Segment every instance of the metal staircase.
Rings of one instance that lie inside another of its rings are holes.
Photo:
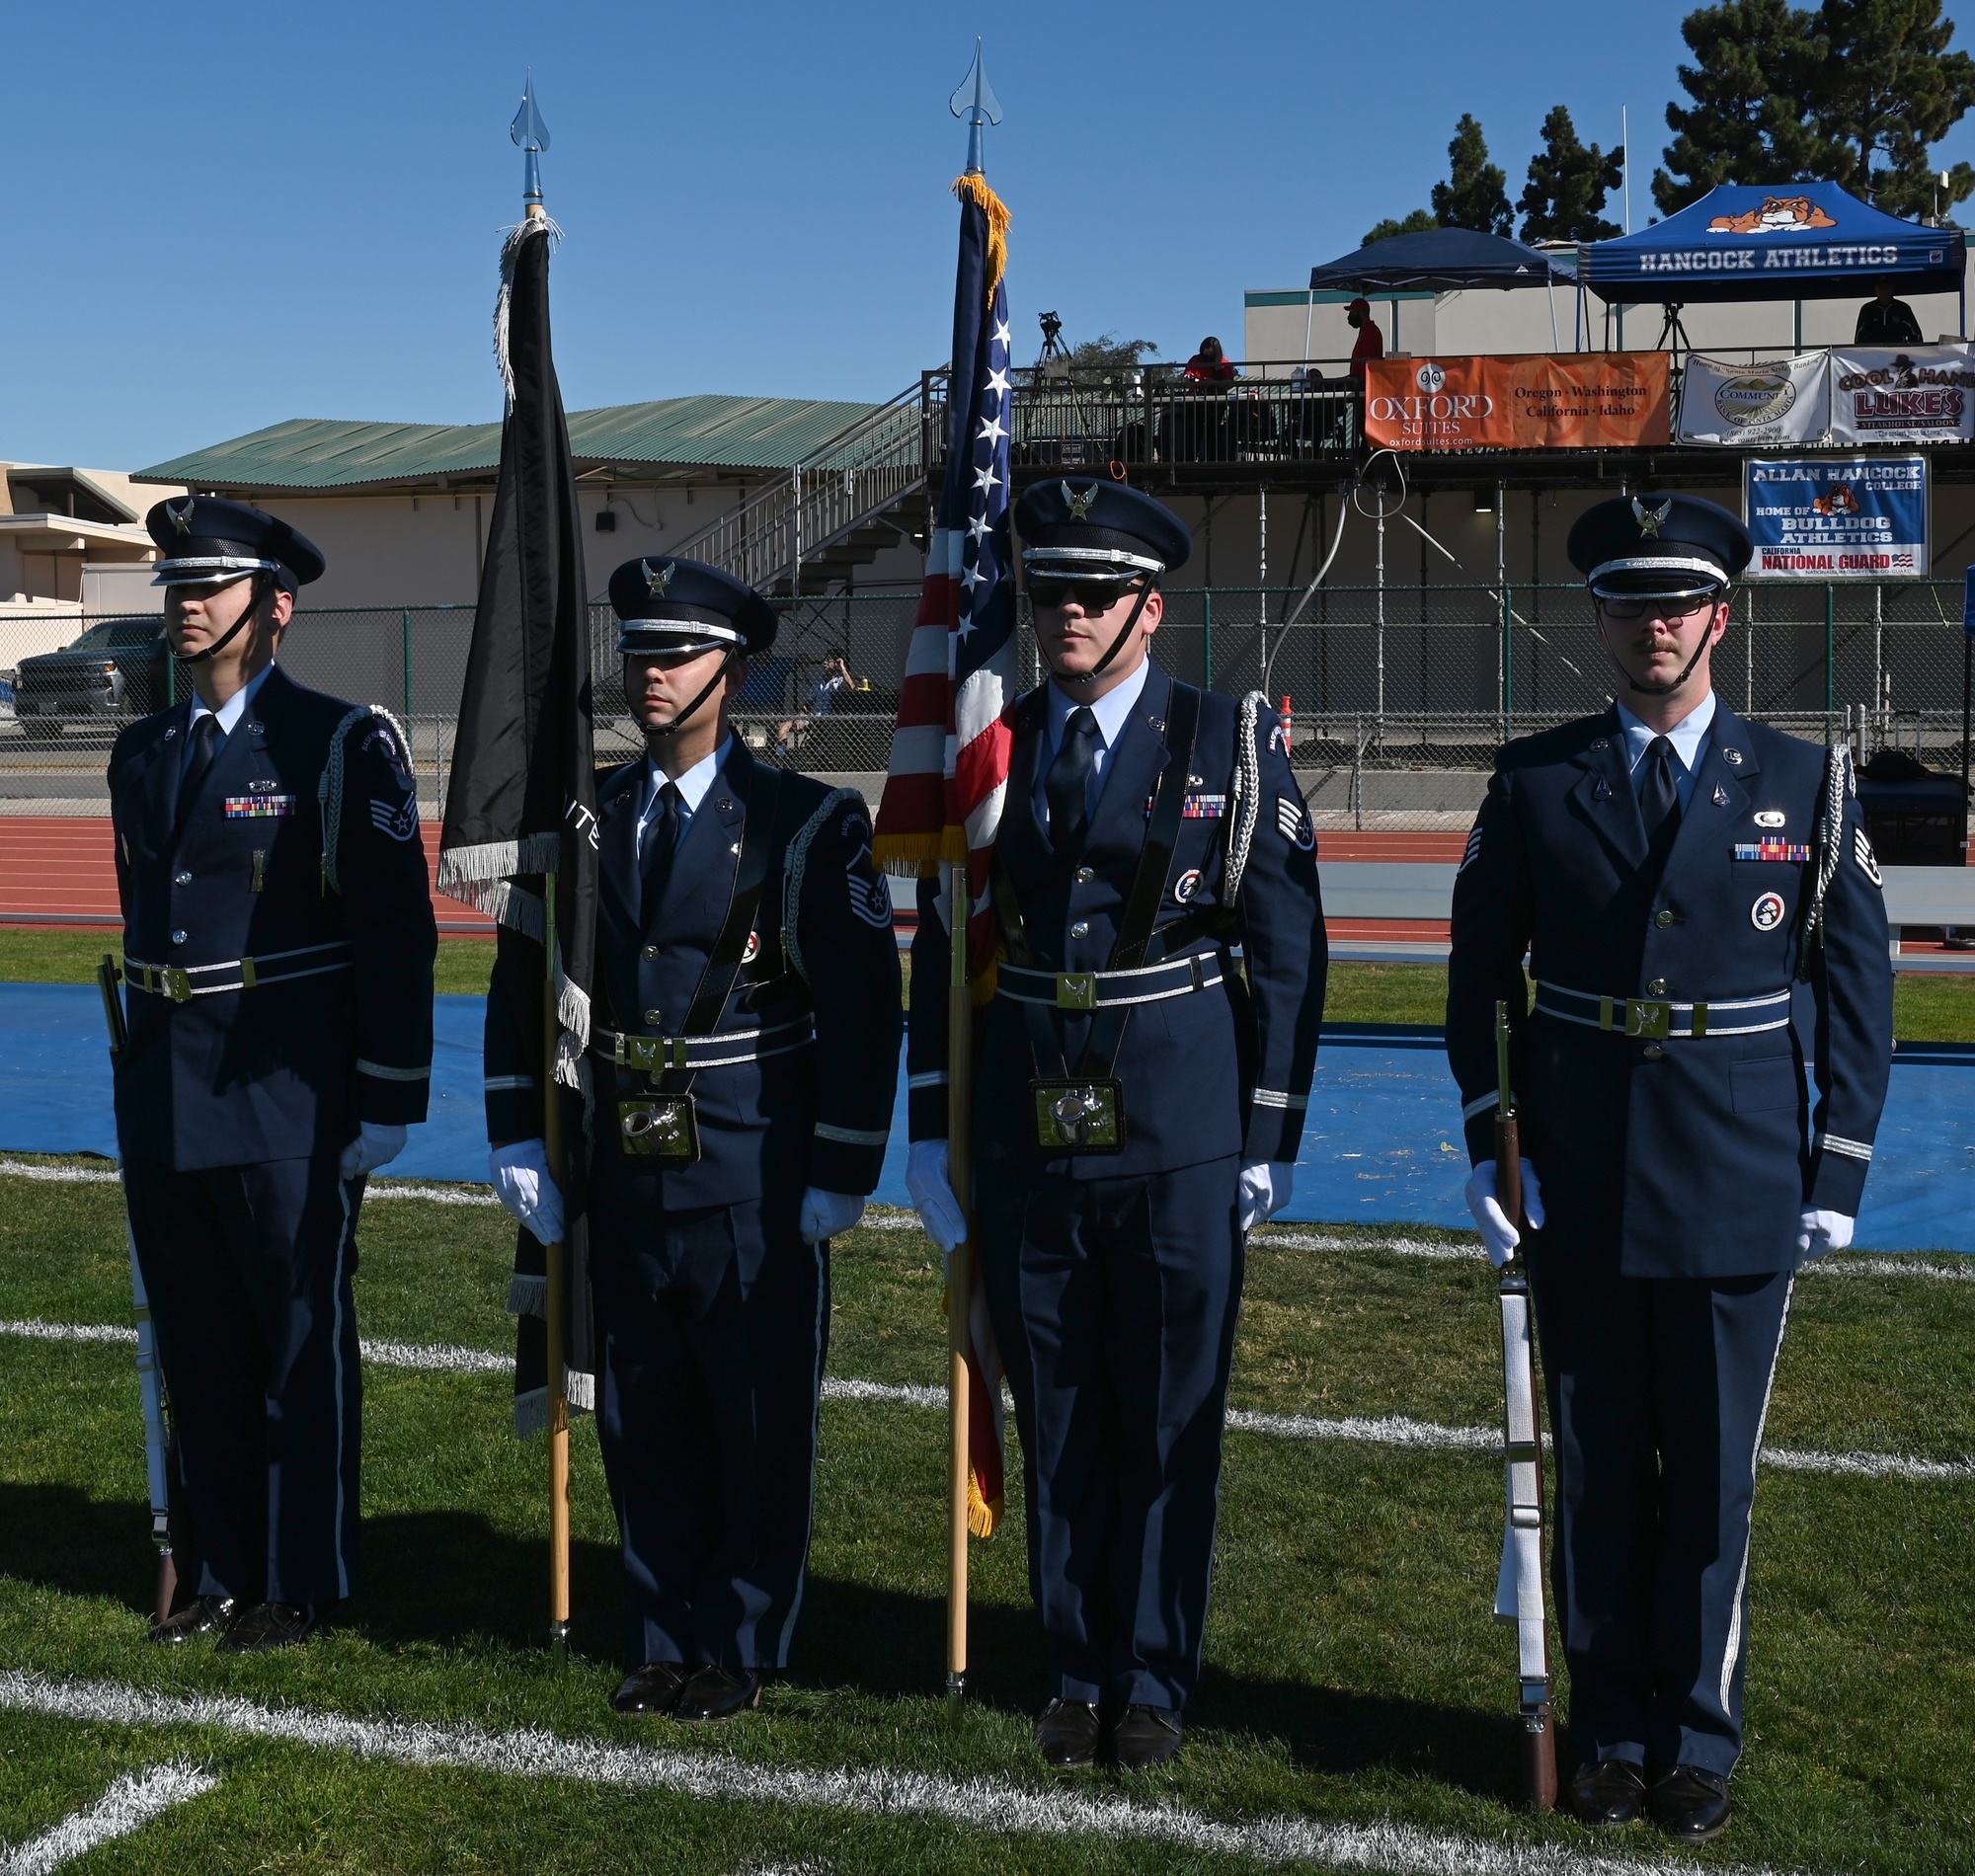
[[[936,429],[945,422],[944,404],[930,375],[856,422],[726,512],[668,550],[720,568],[761,591],[783,595],[824,593],[913,531],[917,519],[899,510],[924,488],[941,443]]]

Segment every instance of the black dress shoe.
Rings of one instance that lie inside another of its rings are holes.
[[[236,1603],[231,1597],[199,1596],[176,1610],[164,1620],[155,1622],[149,1627],[148,1640],[162,1644],[178,1644],[223,1627],[233,1614]]]
[[[682,1722],[697,1724],[723,1721],[758,1705],[763,1683],[759,1673],[750,1669],[740,1676],[715,1666],[703,1666],[693,1671],[683,1683],[672,1717]]]
[[[1166,1762],[1180,1750],[1184,1736],[1178,1711],[1150,1704],[1131,1704],[1124,1709],[1112,1729],[1109,1743],[1110,1757],[1121,1770],[1147,1769]]]
[[[1682,1765],[1661,1773],[1653,1782],[1646,1804],[1651,1821],[1676,1840],[1690,1844],[1704,1843],[1723,1834],[1733,1816],[1727,1777],[1698,1767]]]
[[[1567,1808],[1580,1822],[1593,1827],[1617,1826],[1629,1823],[1641,1816],[1646,1790],[1644,1767],[1630,1760],[1611,1759],[1582,1764],[1571,1780]]]
[[[1089,1766],[1094,1762],[1101,1732],[1098,1708],[1092,1703],[1052,1698],[1039,1717],[1034,1730],[1035,1744],[1047,1763],[1056,1769],[1068,1769]]]
[[[294,1645],[304,1641],[317,1625],[317,1611],[314,1606],[266,1602],[234,1612],[216,1646],[219,1652],[234,1654],[253,1654]]]
[[[670,1715],[676,1709],[682,1692],[694,1671],[679,1663],[662,1661],[645,1665],[632,1672],[609,1698],[612,1706],[618,1713]]]

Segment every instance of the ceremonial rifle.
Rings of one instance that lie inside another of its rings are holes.
[[[1498,1288],[1504,1368],[1507,1520],[1495,1608],[1496,1618],[1517,1628],[1525,1790],[1534,1808],[1552,1809],[1557,1797],[1555,1735],[1549,1688],[1548,1645],[1543,1574],[1544,1504],[1540,1415],[1527,1260],[1521,1243],[1501,1270]],[[1521,1233],[1529,1230],[1523,1208],[1519,1124],[1512,1097],[1509,1058],[1510,1029],[1506,1001],[1494,1004],[1499,1095],[1494,1136],[1497,1194],[1503,1212]]]
[[[146,1291],[126,1212],[126,1241],[129,1251],[137,1344],[137,1363],[144,1423],[147,1477],[153,1536],[159,1555],[154,1613],[160,1623],[171,1615],[177,1599],[178,1575],[173,1543],[165,1394],[156,1354],[155,1335]],[[124,1013],[118,987],[119,974],[114,954],[103,954],[97,972],[110,1039],[109,1050],[114,1071],[128,1041]]]

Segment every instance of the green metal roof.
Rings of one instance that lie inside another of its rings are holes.
[[[133,479],[208,488],[328,490],[490,475],[498,467],[501,425],[432,426],[296,419],[137,471]],[[766,471],[787,468],[879,407],[861,403],[702,395],[570,413],[571,447],[579,470],[621,464],[631,470],[675,466]]]

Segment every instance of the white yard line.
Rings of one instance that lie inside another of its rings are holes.
[[[42,1876],[73,1862],[104,1843],[132,1835],[167,1810],[204,1794],[219,1782],[216,1776],[181,1760],[118,1776],[97,1801],[50,1830],[8,1851],[0,1845],[0,1876]]]
[[[1250,1237],[1251,1248],[1282,1248],[1385,1254],[1431,1261],[1479,1261],[1486,1255],[1476,1239],[1421,1239],[1408,1237],[1343,1236],[1326,1233],[1268,1228]],[[1804,1266],[1801,1274],[1915,1278],[1975,1282],[1975,1258],[1950,1266],[1900,1253],[1882,1253],[1870,1257],[1831,1258]],[[414,1201],[468,1208],[498,1207],[501,1201],[485,1187],[464,1184],[442,1185],[371,1181],[366,1190],[366,1201]],[[0,1159],[0,1175],[53,1183],[117,1183],[121,1175],[113,1170]],[[920,1222],[911,1211],[875,1207],[867,1211],[858,1228],[886,1231],[918,1231]]]
[[[1225,1422],[1230,1430],[1309,1442],[1362,1444],[1405,1449],[1501,1451],[1503,1439],[1497,1429],[1426,1423],[1399,1416],[1334,1418],[1229,1409]],[[1975,1481],[1975,1458],[1932,1460],[1891,1453],[1834,1452],[1766,1446],[1761,1462],[1777,1469],[1841,1476],[1896,1478],[1912,1482]],[[513,1363],[508,1355],[447,1344],[431,1345],[367,1339],[361,1343],[362,1359],[380,1367],[460,1373],[511,1374]],[[822,1385],[825,1400],[904,1404],[920,1409],[944,1411],[948,1400],[944,1389],[933,1385],[891,1383],[853,1377],[829,1376]],[[118,1325],[61,1323],[36,1319],[0,1319],[0,1336],[64,1343],[135,1344],[135,1329]],[[1003,1411],[1013,1411],[1004,1389]]]
[[[13,1672],[0,1673],[0,1708],[86,1723],[136,1727],[196,1727],[342,1752],[412,1767],[441,1767],[635,1790],[671,1792],[697,1799],[917,1818],[968,1832],[1102,1838],[1275,1864],[1303,1862],[1407,1876],[1666,1876],[1670,1863],[1602,1855],[1557,1844],[1524,1844],[1386,1822],[1352,1824],[1292,1817],[1221,1820],[1189,1808],[1065,1788],[1035,1789],[988,1777],[960,1778],[886,1766],[809,1770],[750,1762],[733,1757],[564,1737],[537,1728],[498,1733],[471,1725],[360,1719],[297,1706],[270,1707],[227,1696],[162,1694],[111,1682],[56,1681]],[[1777,1876],[1744,1868],[1736,1876]]]

